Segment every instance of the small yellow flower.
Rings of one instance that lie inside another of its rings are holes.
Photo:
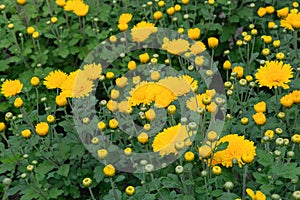
[[[61,94],[57,96],[56,97],[55,101],[58,106],[62,107],[66,105],[67,105],[67,100],[65,95]]]
[[[288,7],[284,7],[286,8],[283,8],[279,10],[277,10],[277,15],[279,18],[283,18],[287,17],[287,16],[289,12],[289,8]]]
[[[23,5],[26,4],[26,0],[17,0],[17,2],[19,5]]]
[[[113,99],[117,99],[118,98],[120,94],[119,90],[113,89],[112,89],[110,93],[110,97]]]
[[[185,153],[184,156],[185,160],[189,162],[194,160],[195,155],[194,154],[193,152],[189,151]]]
[[[56,4],[61,7],[65,6],[66,3],[65,0],[56,0]]]
[[[124,153],[125,155],[130,156],[132,153],[132,148],[128,147],[124,149]]]
[[[273,41],[273,45],[276,49],[277,48],[280,46],[280,40],[275,40]]]
[[[115,80],[117,86],[121,88],[125,87],[127,83],[128,80],[127,77],[123,76],[124,77],[117,78],[116,81]]]
[[[213,0],[208,0],[208,4],[211,5],[212,5],[216,2]]]
[[[169,15],[173,15],[175,12],[175,8],[173,7],[171,7],[167,9],[167,14]]]
[[[82,183],[84,187],[88,187],[92,184],[92,180],[89,178],[84,178],[82,182]]]
[[[136,62],[134,61],[129,61],[127,66],[129,70],[135,70],[136,68]]]
[[[259,17],[263,17],[267,12],[266,8],[260,7],[257,12],[257,13]]]
[[[268,27],[269,29],[273,29],[276,25],[275,22],[268,22]]]
[[[200,36],[200,34],[201,32],[199,28],[191,28],[193,29],[189,29],[188,32],[188,37],[194,40],[197,40]]]
[[[31,131],[28,129],[24,130],[21,132],[21,135],[25,138],[29,138],[31,135]]]
[[[281,60],[283,60],[285,56],[282,52],[280,52],[276,54],[276,59]]]
[[[32,35],[32,36],[34,39],[38,39],[39,37],[39,32],[35,31],[34,31]]]
[[[181,10],[181,6],[178,4],[177,3],[174,7],[175,11],[178,12]]]
[[[113,43],[115,43],[117,41],[117,37],[113,35],[111,37],[110,35],[109,41]]]
[[[231,62],[228,60],[226,60],[223,64],[223,69],[225,70],[229,70],[231,67]]]
[[[254,105],[254,110],[257,112],[264,112],[262,113],[266,112],[266,103],[263,101],[260,102]]]
[[[102,121],[101,121],[97,124],[97,128],[102,131],[106,128],[106,124]]]
[[[291,138],[291,140],[293,143],[300,144],[300,135],[298,134],[294,134]]]
[[[241,120],[241,124],[244,125],[248,124],[249,120],[247,117],[243,117]]]
[[[109,100],[106,105],[109,111],[114,112],[116,111],[118,107],[118,103],[116,101],[110,100]]]
[[[115,119],[111,119],[109,122],[109,127],[112,129],[114,129],[118,127],[118,121]]]
[[[158,2],[158,6],[161,7],[163,7],[165,4],[165,2],[161,0],[161,1]]]
[[[268,44],[272,42],[272,36],[267,35],[263,35],[262,37],[261,35],[261,39],[262,39],[264,43]]]
[[[35,76],[33,77],[32,77],[30,81],[32,86],[38,86],[40,82],[39,78]]]
[[[184,33],[184,28],[179,28],[178,31],[179,35],[180,34]]]
[[[107,157],[108,153],[109,152],[105,149],[99,149],[97,152],[98,157],[99,159],[103,159]]]
[[[28,170],[26,171],[32,172],[34,168],[34,166],[32,165],[27,165],[26,169]]]
[[[212,169],[213,174],[218,175],[220,175],[222,172],[222,168],[219,166],[214,166]]]
[[[0,132],[5,130],[6,128],[6,126],[4,122],[0,122]]]
[[[161,11],[156,11],[153,15],[154,19],[156,20],[160,20],[162,18],[163,14]]]
[[[269,136],[269,137],[271,141],[274,137],[274,131],[272,130],[267,130],[264,134],[265,136]]]
[[[257,125],[264,125],[266,123],[266,119],[267,120],[265,115],[261,112],[257,113],[253,115],[252,116],[254,120]]]
[[[211,146],[210,148],[208,145],[204,145],[200,147],[199,146],[199,150],[198,148],[200,158],[209,158],[211,156],[212,152]]]
[[[106,78],[109,79],[113,79],[114,77],[114,73],[112,72],[107,72],[106,74]]]
[[[52,115],[48,115],[47,118],[47,122],[49,123],[53,123],[55,121],[55,117]]]
[[[208,40],[208,44],[209,48],[212,48],[213,49],[217,47],[219,43],[219,40],[217,38],[213,37],[209,37]]]
[[[244,78],[249,82],[251,82],[253,79],[254,78],[250,75],[248,75]]]
[[[168,113],[172,115],[176,113],[176,106],[174,105],[169,105],[167,109]]]
[[[184,5],[185,3],[185,5],[189,3],[189,0],[181,0]]]
[[[9,29],[13,29],[14,28],[14,24],[13,23],[9,23],[8,26]]]
[[[148,53],[144,53],[144,54],[139,55],[140,62],[143,63],[147,63],[148,62],[150,58]]]
[[[99,138],[95,137],[93,137],[91,141],[91,143],[96,145],[97,144],[99,143]]]
[[[47,135],[49,130],[49,126],[48,123],[44,122],[41,122],[37,124],[35,128],[36,128],[36,131],[38,135],[43,136]]]
[[[124,31],[128,30],[128,24],[124,23],[120,23],[122,24],[118,24],[118,28],[120,31]]]
[[[209,141],[213,141],[217,140],[218,136],[218,135],[215,131],[211,131],[207,133],[207,138]]]
[[[151,125],[149,124],[145,124],[143,127],[143,128],[145,131],[149,131],[151,129]]]
[[[257,29],[252,29],[251,32],[252,35],[257,35],[258,33]]]
[[[244,36],[244,41],[246,42],[250,42],[252,40],[252,36],[251,35],[248,35]]]
[[[262,53],[265,57],[266,56],[270,54],[270,49],[266,48],[265,47],[262,51]]]
[[[127,195],[132,196],[135,192],[135,188],[133,186],[130,186],[126,187],[125,191]]]
[[[51,21],[53,24],[57,23],[58,20],[57,17],[53,17],[52,16]]]
[[[275,10],[273,6],[268,6],[265,8],[268,14],[272,14]]]
[[[155,119],[156,115],[155,111],[153,109],[149,109],[149,110],[145,112],[145,116],[147,120],[152,121]]]
[[[202,56],[196,56],[195,61],[195,63],[196,65],[201,67],[202,65],[203,67],[204,61],[204,57]]]
[[[27,33],[30,35],[34,33],[35,30],[34,27],[30,26],[27,28]]]
[[[149,138],[147,133],[145,132],[143,132],[140,134],[139,135],[137,138],[140,143],[143,144],[147,143]]]
[[[236,45],[238,46],[242,46],[243,45],[243,41],[241,40],[237,40]]]
[[[19,108],[23,106],[23,102],[22,98],[18,97],[17,97],[14,102],[14,106],[17,108]]]
[[[235,66],[232,70],[232,72],[236,72],[237,73],[237,77],[239,78],[243,77],[244,71],[243,67],[241,66]]]
[[[250,154],[244,153],[246,154],[243,154],[241,158],[244,163],[249,164],[247,163],[252,163],[253,162],[255,157],[254,156],[253,154],[249,153]]]
[[[151,71],[150,78],[154,81],[156,81],[160,79],[160,73],[157,71],[153,71],[152,73]]]
[[[105,166],[103,170],[103,172],[106,176],[111,177],[113,177],[115,174],[115,167],[111,164],[109,164]]]

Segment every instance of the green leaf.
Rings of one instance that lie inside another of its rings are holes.
[[[119,175],[114,181],[115,183],[123,181],[125,178],[125,176],[123,175]]]
[[[102,173],[103,169],[103,166],[100,165],[96,167],[95,168],[93,172],[94,176],[94,180],[95,179],[97,183],[99,183],[103,180],[105,176],[103,172]]]
[[[227,147],[229,143],[227,142],[221,142],[217,147],[215,152],[225,150]]]
[[[290,179],[297,179],[300,174],[300,167],[297,167],[297,163],[285,163],[285,164],[278,166],[272,166],[271,172],[277,176]]]
[[[56,188],[51,188],[47,193],[47,197],[50,199],[57,199],[57,197],[58,197],[65,192],[62,190],[60,190]]]
[[[46,174],[50,172],[51,170],[55,168],[55,165],[52,163],[48,161],[44,161],[37,166],[35,172],[36,170],[36,175],[38,180],[42,180],[44,179]]]
[[[273,166],[274,164],[274,160],[272,155],[260,149],[257,149],[258,162],[262,165],[266,167],[267,166]]]
[[[71,165],[66,164],[61,166],[60,166],[57,172],[58,174],[62,176],[67,177],[69,172],[70,166]]]
[[[235,195],[237,194],[231,193],[225,193],[220,197],[217,199],[222,200],[230,200],[238,198],[240,196]]]
[[[212,196],[214,197],[218,197],[222,195],[223,191],[221,190],[213,190],[211,193]]]

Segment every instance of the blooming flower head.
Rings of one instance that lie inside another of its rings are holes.
[[[209,37],[208,40],[208,44],[209,48],[213,49],[217,47],[219,43],[219,40],[217,38],[213,37]]]
[[[185,52],[189,49],[189,42],[187,40],[181,39],[174,39],[170,41],[169,39],[165,37],[163,41],[162,48],[162,49],[167,51],[167,52],[175,55],[179,55]]]
[[[149,37],[152,33],[156,33],[157,31],[157,27],[155,27],[155,24],[149,22],[143,21],[141,22],[140,22],[133,27],[131,31],[131,34],[133,41],[138,42],[142,42],[149,38]]]
[[[118,22],[120,24],[127,24],[131,21],[132,17],[132,14],[128,13],[124,13],[120,15]]]
[[[159,155],[162,156],[168,155],[172,153],[176,155],[178,154],[178,152],[175,146],[177,142],[183,142],[187,145],[191,145],[190,136],[187,130],[187,127],[182,125],[180,123],[176,125],[165,129],[161,132],[157,134],[153,141],[152,147],[154,152],[159,152]]]
[[[46,89],[53,89],[60,88],[61,84],[65,81],[68,75],[60,70],[56,70],[51,72],[44,78],[46,80],[42,83],[48,88]]]
[[[292,68],[289,64],[285,64],[284,65],[282,61],[266,61],[265,65],[260,67],[255,75],[256,79],[257,79],[256,82],[258,82],[260,87],[265,86],[271,88],[283,87],[283,89],[288,89],[289,87],[288,83],[290,82],[290,78],[293,78],[293,76]]]
[[[261,112],[259,112],[257,113],[252,116],[254,120],[257,125],[264,125],[266,122],[266,116]]]
[[[257,13],[259,17],[263,17],[267,12],[266,8],[260,7],[257,12]]]
[[[294,31],[296,28],[296,30],[300,28],[300,13],[289,13],[286,18],[282,19],[281,18],[280,25],[280,26],[285,27],[283,28],[288,29]]]
[[[14,96],[18,94],[22,91],[23,85],[19,80],[6,80],[2,85],[1,89],[1,93],[6,97],[10,97]]]
[[[106,176],[111,177],[115,175],[115,167],[111,164],[109,164],[105,166],[103,170],[103,172]]]
[[[65,6],[66,3],[65,0],[56,0],[56,4],[61,7]]]
[[[86,77],[90,80],[95,80],[99,78],[102,72],[102,68],[101,64],[97,64],[93,63],[92,64],[88,64],[84,65],[84,67],[83,72]]]
[[[266,112],[266,103],[263,101],[260,102],[254,105],[254,110],[257,112]]]
[[[199,28],[191,28],[193,29],[189,29],[188,32],[188,37],[194,40],[198,39],[200,36],[200,32],[201,32]]]
[[[72,12],[78,16],[81,16],[82,17],[86,15],[87,15],[89,9],[89,5],[85,4],[84,4],[83,0],[68,0],[64,6],[64,10],[67,11],[74,11]]]
[[[191,44],[190,51],[193,55],[195,55],[200,54],[206,50],[206,47],[204,43],[200,41],[195,42],[192,46]]]
[[[237,77],[239,78],[243,77],[244,71],[243,67],[239,66],[235,66],[232,70],[232,72],[237,73]]]
[[[251,197],[252,200],[266,200],[266,195],[260,191],[256,191],[256,193],[254,193],[254,191],[252,189],[248,188],[246,190],[247,194]]]
[[[43,136],[47,135],[49,130],[49,126],[48,123],[44,122],[41,122],[37,124],[35,128],[36,128],[36,133],[41,136]]]
[[[287,7],[277,10],[277,15],[279,18],[283,18],[287,17],[287,16],[289,12],[289,8]]]
[[[255,156],[256,156],[256,148],[253,141],[248,140],[243,138],[245,137],[243,136],[239,136],[236,134],[231,134],[223,137],[218,141],[218,145],[223,142],[223,143],[228,142],[228,147],[224,150],[218,151],[213,155],[212,164],[212,165],[216,165],[221,164],[226,167],[232,167],[233,165],[233,159],[237,160],[237,162],[240,167],[245,164],[242,159],[242,156],[245,155],[249,154]]]
[[[63,93],[66,97],[70,97],[79,98],[86,96],[89,96],[89,94],[92,90],[94,86],[93,82],[86,77],[81,70],[77,70],[77,71],[71,73],[62,84],[60,88],[62,89],[62,95]]]

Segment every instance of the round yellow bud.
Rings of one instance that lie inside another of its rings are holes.
[[[25,138],[29,138],[31,135],[31,131],[28,129],[24,130],[21,132],[21,135]]]
[[[32,77],[30,81],[32,86],[38,86],[40,82],[39,78],[35,76],[33,77]]]
[[[148,142],[149,138],[148,134],[145,132],[141,132],[143,133],[139,134],[138,138],[137,136],[138,141],[142,144],[144,144]]]
[[[113,177],[115,174],[115,167],[113,165],[109,164],[110,165],[106,165],[103,169],[103,172],[106,176],[111,177]]]

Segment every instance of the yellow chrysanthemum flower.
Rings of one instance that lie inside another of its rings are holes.
[[[251,197],[252,200],[266,200],[266,195],[260,191],[256,191],[256,193],[254,193],[254,191],[252,189],[248,188],[246,190],[247,194]]]
[[[203,97],[207,94],[197,94],[196,96],[192,97],[188,100],[187,100],[186,104],[187,108],[195,112],[196,112],[198,108],[205,108],[205,106],[202,101]]]
[[[133,16],[131,15],[133,14],[128,13],[124,13],[120,15],[118,22],[120,24],[126,24],[130,22]]]
[[[271,88],[283,87],[284,89],[288,89],[289,87],[288,83],[290,82],[290,78],[294,78],[293,77],[292,67],[288,64],[285,64],[284,65],[282,61],[266,61],[265,65],[260,67],[255,75],[255,76],[257,80],[255,81],[259,83],[259,87],[265,86]]]
[[[6,80],[2,85],[1,89],[1,93],[6,97],[10,97],[14,96],[18,94],[22,91],[23,85],[19,80]]]
[[[148,22],[142,21],[134,26],[131,31],[131,34],[133,41],[138,42],[142,42],[146,40],[152,34],[157,32],[157,27],[155,27],[155,24]]]
[[[60,88],[60,87],[64,81],[65,81],[68,76],[68,75],[60,70],[56,70],[51,72],[44,78],[46,80],[42,83],[48,88],[46,89],[53,89]]]
[[[299,29],[300,27],[300,13],[289,13],[286,18],[281,20],[280,22],[280,26],[285,28],[286,29],[292,30],[294,31],[295,29]]]
[[[251,155],[256,156],[256,148],[253,141],[251,141],[244,139],[244,136],[239,136],[236,134],[231,134],[223,137],[218,141],[218,145],[223,142],[223,143],[228,142],[228,146],[225,150],[217,151],[213,156],[212,163],[213,167],[215,165],[223,164],[221,165],[228,167],[232,167],[233,165],[233,159],[237,160],[237,164],[241,167],[245,164],[242,159],[243,154],[244,155]]]
[[[176,155],[178,154],[178,152],[175,146],[177,142],[183,142],[187,145],[191,145],[190,135],[187,131],[187,127],[183,126],[179,123],[180,124],[165,129],[161,132],[157,134],[153,141],[152,147],[154,152],[159,152],[159,155],[162,156],[168,155],[172,153]]]
[[[95,80],[99,78],[100,78],[100,76],[102,72],[102,68],[101,64],[97,64],[93,63],[94,64],[88,64],[84,65],[84,67],[83,72],[86,77],[91,80]]]
[[[187,40],[181,39],[174,39],[171,41],[167,38],[165,37],[163,41],[162,48],[162,49],[167,51],[167,52],[175,55],[179,55],[185,52],[189,49],[189,42]]]
[[[190,52],[194,55],[200,54],[206,50],[206,47],[204,43],[200,41],[198,41],[194,43],[190,48]]]
[[[71,73],[62,84],[60,88],[62,89],[62,94],[68,97],[80,98],[85,96],[89,96],[89,94],[92,90],[94,86],[93,82],[90,80],[88,80],[81,70],[77,70],[77,71]]]

